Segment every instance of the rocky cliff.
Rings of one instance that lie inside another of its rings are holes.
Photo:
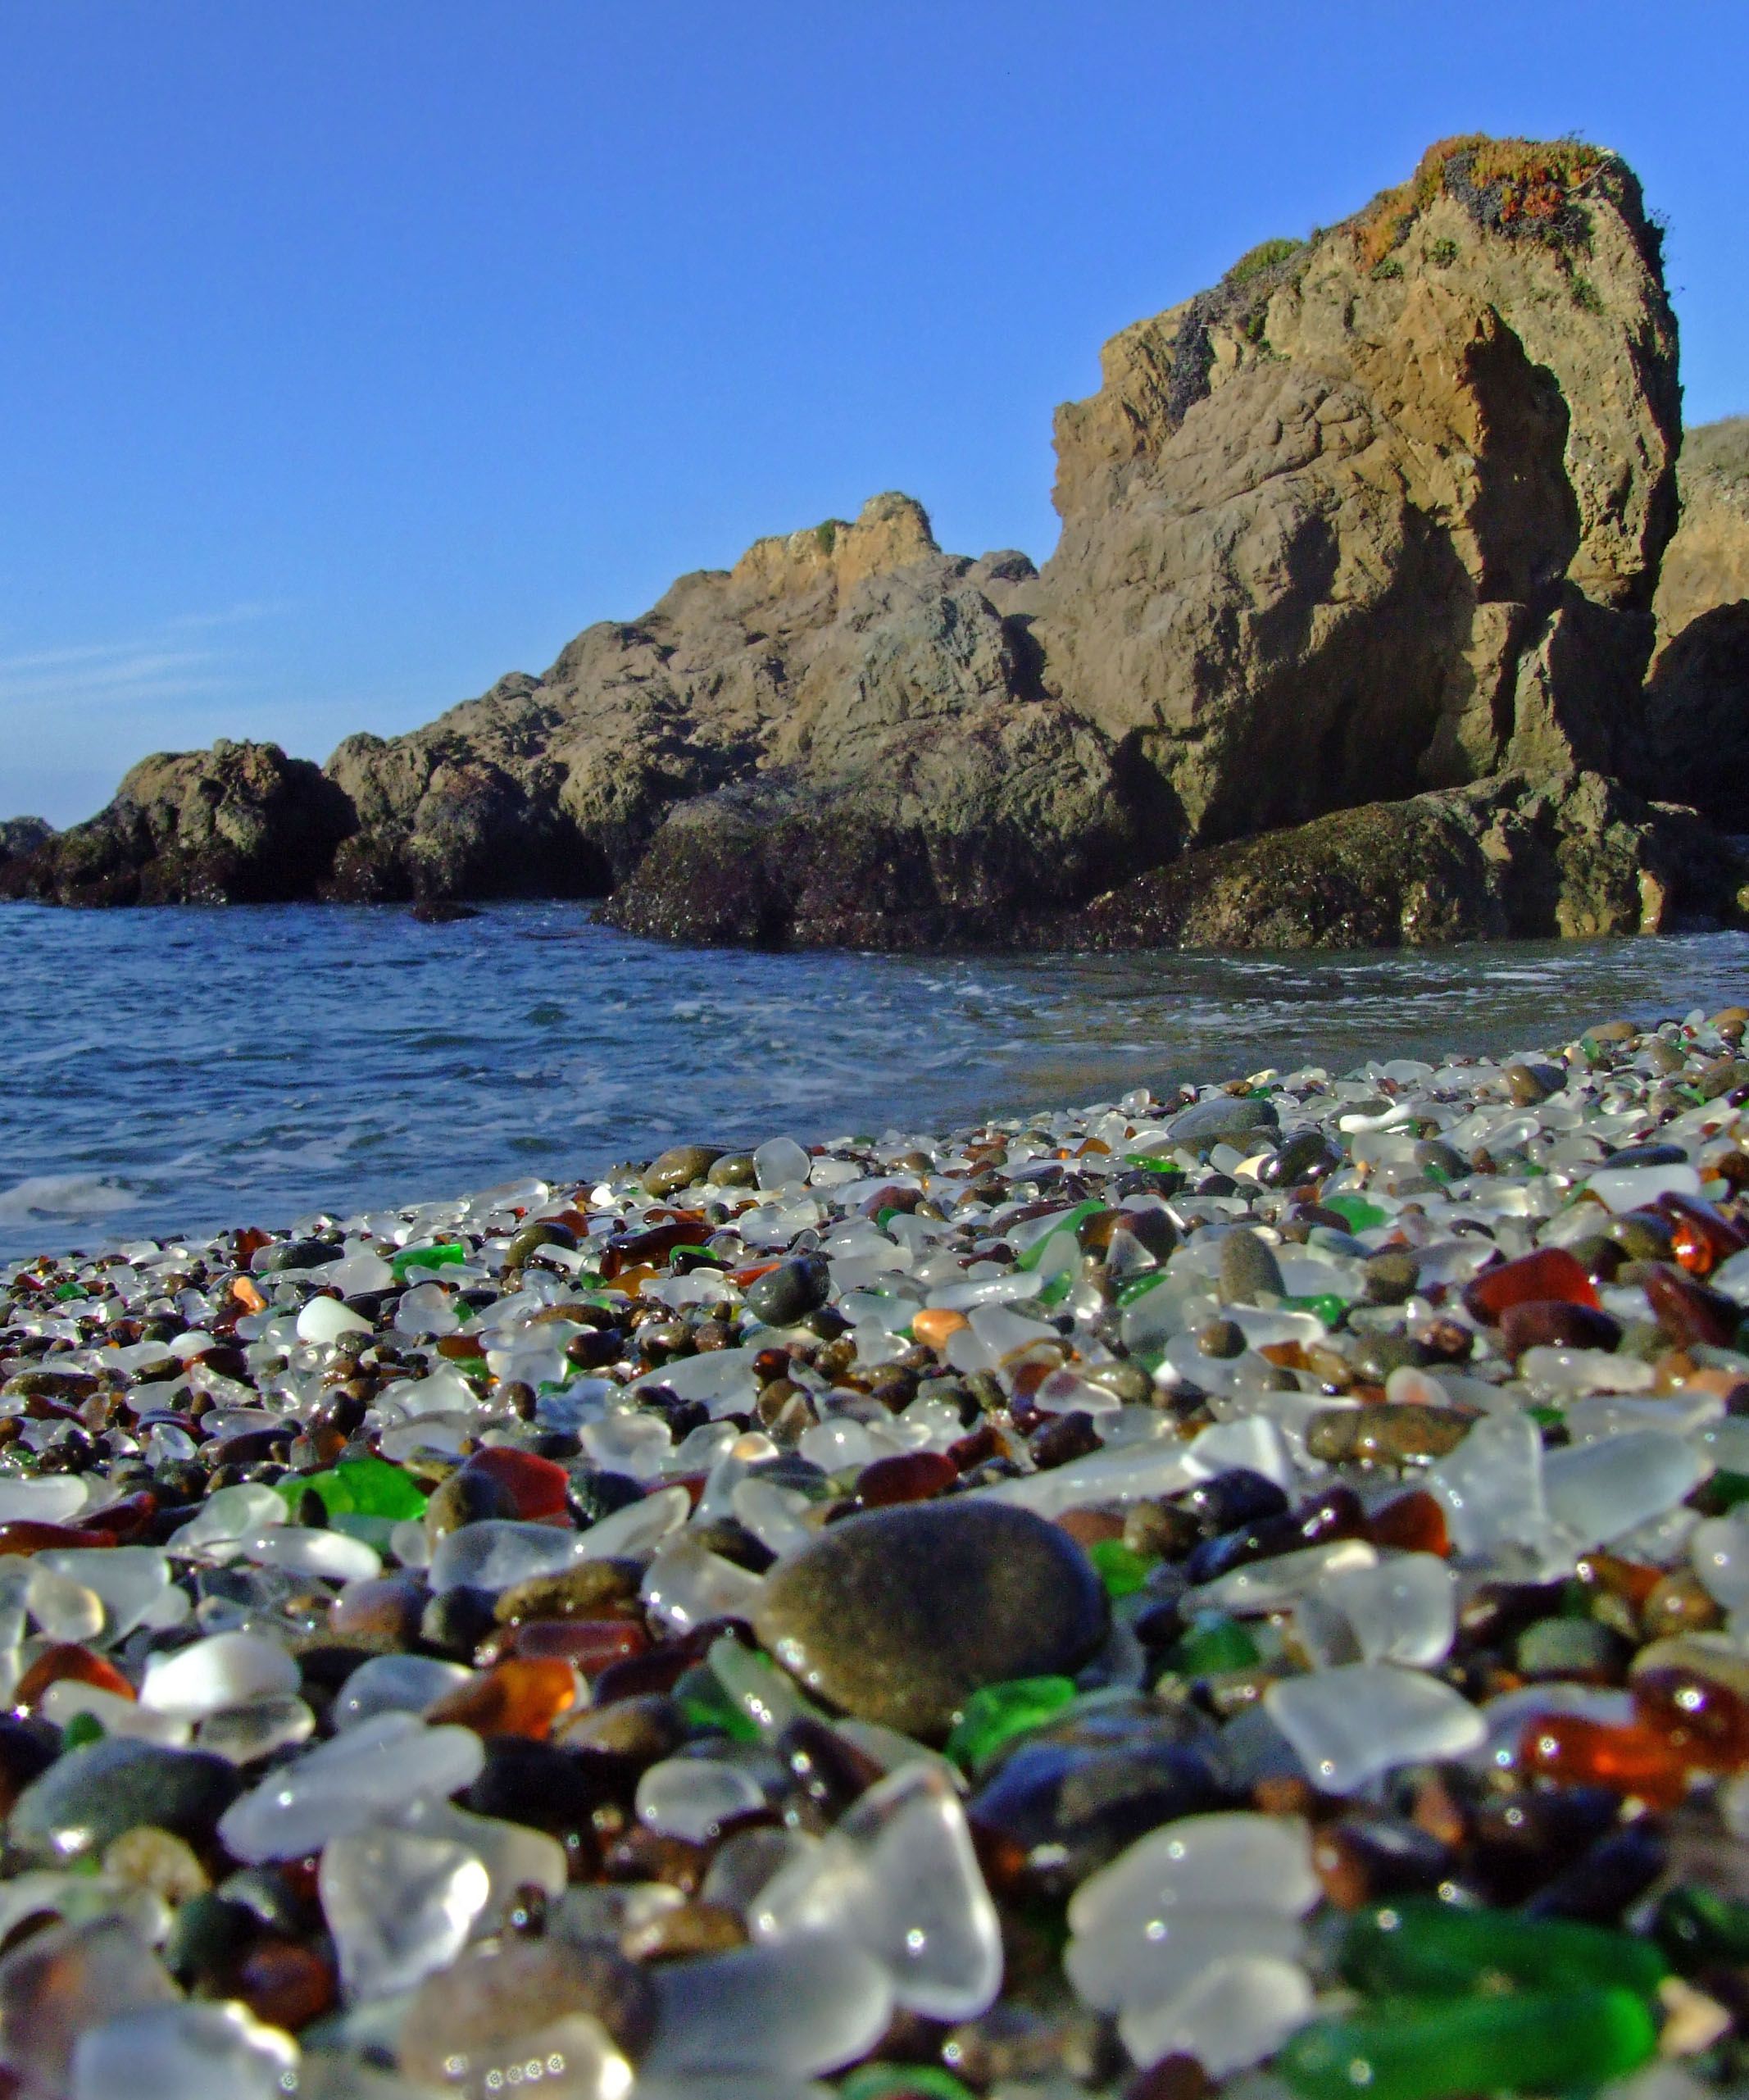
[[[1659,756],[1665,789],[1695,803],[1727,830],[1749,832],[1749,416],[1692,429],[1685,437],[1679,463],[1682,522],[1665,554],[1656,602],[1659,643],[1647,688],[1648,736]]]
[[[1055,682],[1110,735],[1135,737],[1178,797],[1188,840],[1213,840],[1515,767],[1621,770],[1637,752],[1637,693],[1654,638],[1650,615],[1660,558],[1674,524],[1679,407],[1674,330],[1636,184],[1620,165],[1585,148],[1518,148],[1471,141],[1433,151],[1413,180],[1333,233],[1305,244],[1269,243],[1200,297],[1127,331],[1106,347],[1101,393],[1058,415],[1060,549],[1044,574],[1039,628]]]
[[[588,628],[542,677],[516,674],[408,737],[348,739],[320,775],[262,746],[148,762],[101,816],[0,867],[0,889],[79,902],[268,895],[384,899],[552,893],[609,898],[608,915],[629,929],[696,939],[889,945],[1094,939],[1327,943],[1664,925],[1688,913],[1733,914],[1745,870],[1665,801],[1700,793],[1687,753],[1717,732],[1716,681],[1679,675],[1683,643],[1706,618],[1660,569],[1678,519],[1676,340],[1653,230],[1629,169],[1597,148],[1468,139],[1434,148],[1406,184],[1311,240],[1266,242],[1206,291],[1112,339],[1099,393],[1057,416],[1059,548],[1040,572],[1021,554],[948,555],[911,498],[876,497],[856,519],[756,543],[732,569],[684,576],[641,619]],[[1704,523],[1692,453],[1686,524],[1699,561]],[[1709,783],[1705,800],[1720,824],[1738,789]],[[1645,685],[1660,616],[1674,605],[1656,675]]]

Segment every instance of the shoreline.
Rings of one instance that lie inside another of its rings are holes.
[[[225,1227],[436,1201],[514,1175],[579,1176],[702,1127],[726,1143],[784,1126],[805,1137],[899,1124],[947,1129],[988,1112],[1044,1112],[1143,1084],[1224,1077],[1242,1043],[1251,1063],[1291,1066],[1310,1053],[1346,1068],[1372,1055],[1441,1055],[1447,1046],[1500,1052],[1618,1007],[1647,1016],[1721,1003],[1742,975],[1743,935],[1323,958],[1187,957],[922,962],[879,957],[782,957],[658,949],[544,907],[504,907],[472,925],[425,930],[384,914],[373,924],[266,907],[244,918],[188,909],[129,920],[26,912],[3,936],[15,994],[30,1014],[0,1108],[0,1251],[7,1258],[166,1233],[205,1237]],[[115,1197],[83,1184],[111,1181],[139,1200],[107,1216],[73,1211]],[[110,1055],[118,1011],[152,1016]],[[44,1216],[26,1220],[22,1183],[40,1184]],[[200,987],[185,1002],[163,999],[166,980]]]
[[[1391,2052],[1441,2054],[1454,1990],[1476,2023],[1468,2083],[1510,2088],[1520,2023],[1555,2037],[1538,2084],[1607,2083],[1663,2052],[1704,2088],[1741,2078],[1734,2003],[1693,1949],[1749,1903],[1749,1083],[1742,1007],[1643,1032],[1618,1020],[1516,1061],[1397,1059],[1352,1077],[1313,1066],[891,1140],[684,1147],[591,1184],[525,1182],[355,1220],[297,1240],[252,1230],[0,1265],[0,1568],[20,1571],[0,1665],[9,1674],[7,1875],[55,1922],[0,1957],[22,2001],[123,1942],[140,2009],[75,1992],[74,2026],[220,2052],[242,2093],[392,2061],[407,2093],[452,2092],[445,2061],[508,2071],[556,2051],[596,2091],[704,2098],[728,2070],[776,2095],[846,2071],[860,2100],[929,2065],[930,2093],[1121,2093],[1163,2058],[1192,2055],[1217,2083],[1270,2064],[1302,2100],[1333,2100],[1332,2051],[1417,2100],[1458,2090]],[[1443,1886],[1490,1914],[1488,1959],[1455,1946]],[[1566,1954],[1557,1920],[1611,1926],[1618,1953]]]

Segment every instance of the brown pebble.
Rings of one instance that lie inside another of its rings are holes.
[[[332,2009],[338,1994],[334,1971],[313,1948],[275,1937],[257,1941],[245,1955],[234,1977],[234,1993],[261,2021],[296,2033]]]
[[[686,1740],[690,1727],[679,1703],[666,1694],[647,1694],[617,1701],[608,1706],[585,1710],[566,1720],[557,1729],[553,1739],[569,1749],[586,1749],[610,1752],[647,1766],[672,1754]]]
[[[1054,1521],[1083,1547],[1106,1541],[1125,1538],[1127,1518],[1123,1510],[1085,1507],[1068,1509],[1060,1513]]]
[[[710,1848],[635,1825],[626,1830],[607,1849],[603,1878],[611,1882],[660,1882],[678,1889],[688,1898],[697,1893],[709,1863]]]
[[[422,1581],[405,1573],[354,1581],[336,1594],[329,1609],[329,1627],[335,1639],[349,1646],[381,1646],[385,1651],[398,1651],[412,1644],[429,1595]]]
[[[1612,1316],[1596,1308],[1561,1300],[1533,1300],[1510,1305],[1500,1316],[1499,1331],[1502,1348],[1515,1361],[1532,1348],[1571,1348],[1611,1351],[1621,1339],[1621,1323]]]
[[[634,1562],[607,1558],[584,1561],[560,1574],[532,1578],[504,1590],[495,1601],[494,1616],[500,1624],[519,1624],[523,1619],[596,1618],[613,1616],[623,1607],[634,1607],[643,1572]]]
[[[1061,1466],[1103,1448],[1092,1416],[1077,1410],[1055,1417],[1034,1433],[1029,1441],[1029,1449],[1035,1466],[1042,1470]]]
[[[1454,1450],[1473,1425],[1474,1416],[1462,1410],[1410,1402],[1387,1405],[1328,1409],[1309,1418],[1306,1432],[1307,1453],[1324,1463],[1348,1462],[1397,1466],[1426,1465]]]
[[[609,1947],[580,1947],[550,1937],[514,1939],[473,1948],[424,1982],[412,1997],[399,2031],[396,2058],[402,2073],[443,2090],[497,2091],[509,2082],[497,2075],[509,2051],[523,2055],[529,2036],[570,2015],[597,2019],[623,2052],[634,2058],[643,2054],[654,2033],[657,2005],[653,1984],[641,1970]]]
[[[1710,1630],[1724,1624],[1724,1612],[1692,1570],[1679,1569],[1663,1575],[1647,1596],[1641,1609],[1642,1625],[1647,1640],[1692,1631]]]
[[[1169,1502],[1147,1501],[1131,1505],[1126,1516],[1122,1536],[1124,1543],[1138,1554],[1173,1559],[1183,1558],[1202,1539],[1201,1525],[1189,1512]]]
[[[684,1958],[725,1952],[745,1943],[748,1935],[739,1914],[725,1905],[695,1899],[661,1912],[621,1938],[621,1951],[633,1960],[645,1961]]]
[[[1209,1320],[1197,1332],[1197,1343],[1204,1355],[1222,1360],[1234,1358],[1243,1353],[1246,1346],[1242,1330],[1236,1321],[1224,1317]]]

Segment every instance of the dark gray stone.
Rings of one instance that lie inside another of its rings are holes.
[[[1102,1583],[1082,1549],[1061,1529],[1014,1505],[964,1498],[881,1511],[841,1520],[771,1572],[755,1620],[759,1639],[811,1691],[856,1715],[926,1738],[940,1738],[952,1725],[968,1697],[981,1686],[1022,1677],[1074,1672],[1099,1648],[1106,1636],[1108,1605]]]
[[[764,1324],[775,1327],[790,1326],[825,1303],[829,1293],[829,1274],[827,1262],[819,1256],[804,1256],[784,1262],[756,1279],[747,1289],[745,1301],[747,1311]]]
[[[98,1852],[125,1831],[142,1825],[165,1829],[197,1844],[209,1839],[220,1817],[243,1789],[238,1770],[221,1757],[199,1752],[176,1750],[125,1738],[111,1738],[67,1752],[18,1798],[7,1821],[7,1836],[12,1847],[37,1863],[62,1863]]]

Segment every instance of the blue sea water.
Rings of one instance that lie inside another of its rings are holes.
[[[1749,994],[1749,935],[1725,934],[1349,956],[1059,955],[1012,958],[759,954],[664,948],[597,926],[583,905],[503,905],[454,925],[424,925],[396,908],[278,907],[73,913],[24,904],[1,907],[0,1257],[54,1251],[428,1199],[529,1175],[575,1178],[693,1135],[724,1143],[942,1125],[1111,1097],[1125,1088],[1315,1061],[1346,1070],[1369,1056],[1535,1047],[1609,1015],[1670,1016]]]

